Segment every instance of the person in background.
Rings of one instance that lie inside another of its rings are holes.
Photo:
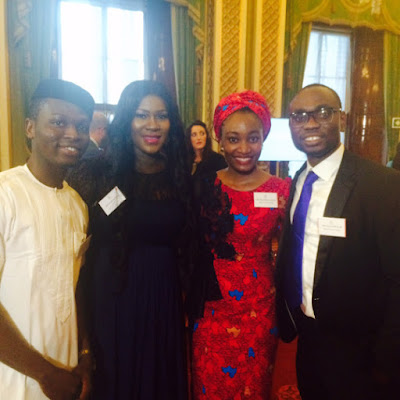
[[[193,323],[193,367],[194,399],[270,399],[272,376],[277,340],[275,317],[274,261],[271,249],[272,240],[278,233],[289,191],[290,181],[275,177],[258,168],[257,164],[263,145],[271,126],[270,112],[264,98],[257,92],[245,91],[240,93],[234,93],[221,100],[215,109],[214,124],[216,136],[224,150],[227,167],[215,173],[213,178],[204,178],[204,188],[196,191],[200,194],[200,225],[204,238],[204,249],[200,252],[201,258],[200,266],[195,271],[193,288],[188,294],[188,307],[190,319]]]
[[[163,85],[154,81],[137,81],[131,83],[123,90],[110,127],[110,148],[105,157],[83,161],[70,177],[71,185],[77,189],[89,206],[93,240],[87,257],[86,270],[87,293],[92,317],[91,332],[96,363],[93,388],[93,399],[122,400],[185,400],[187,396],[187,372],[184,335],[184,323],[180,274],[185,263],[180,264],[180,255],[187,246],[184,241],[188,236],[191,212],[190,193],[190,175],[188,171],[184,132],[176,103]]]
[[[396,149],[396,153],[390,166],[395,169],[398,170],[400,170],[400,143],[398,143]]]
[[[80,283],[77,283],[83,256],[88,245],[86,233],[88,222],[87,208],[80,196],[63,180],[68,170],[75,165],[84,152],[89,142],[89,125],[92,117],[94,102],[90,94],[71,82],[50,79],[41,81],[33,94],[26,124],[26,134],[31,146],[31,154],[26,164],[0,173],[0,398],[17,400],[42,399],[86,399],[90,390],[90,376],[92,367],[89,341],[86,333]]]
[[[397,172],[364,159],[346,150],[340,142],[340,131],[345,125],[345,117],[338,94],[326,85],[314,84],[301,89],[290,103],[290,128],[295,146],[307,155],[307,161],[294,178],[277,260],[277,307],[279,331],[283,341],[291,341],[298,335],[297,359],[296,363],[299,390],[303,400],[352,400],[356,399],[371,400],[397,398],[400,367],[400,176]]]
[[[103,113],[95,111],[93,115],[92,121],[90,125],[90,141],[86,151],[83,156],[83,158],[87,158],[96,157],[103,153],[107,146],[108,142],[108,125],[109,125],[107,117]]]
[[[189,157],[189,162],[192,167],[192,176],[198,178],[204,177],[206,175],[224,168],[227,166],[224,157],[220,154],[217,153],[212,150],[211,142],[211,138],[204,122],[196,119],[186,130],[186,139],[188,147]]]

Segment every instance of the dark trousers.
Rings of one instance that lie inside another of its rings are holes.
[[[298,384],[300,393],[303,400],[371,400],[396,399],[392,395],[390,388],[379,386],[375,381],[372,374],[373,366],[372,352],[367,343],[359,338],[351,340],[347,337],[323,330],[315,319],[306,317],[300,309],[293,314],[299,332],[296,362]]]

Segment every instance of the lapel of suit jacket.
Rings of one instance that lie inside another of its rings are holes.
[[[333,217],[340,218],[342,214],[345,205],[356,183],[356,160],[351,153],[345,150],[341,164],[329,195],[324,213],[324,217]],[[315,268],[313,288],[316,288],[319,282],[322,273],[327,261],[334,238],[331,236],[320,236],[319,244]]]
[[[296,173],[291,185],[290,190],[288,201],[286,205],[285,216],[283,227],[282,236],[278,250],[277,263],[277,268],[280,264],[280,262],[284,254],[281,254],[281,252],[287,252],[288,250],[287,244],[290,237],[291,222],[290,221],[290,211],[296,189],[296,184],[299,176],[301,172],[305,169],[307,164],[305,162],[300,169]]]

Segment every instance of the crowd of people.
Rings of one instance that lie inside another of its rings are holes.
[[[73,83],[57,79],[41,80],[31,99],[25,130],[31,153],[26,164],[0,173],[0,399],[189,400],[272,400],[272,376],[279,337],[288,343],[298,337],[296,367],[299,390],[302,400],[382,400],[396,397],[400,366],[400,173],[349,153],[339,139],[347,119],[335,90],[317,83],[301,89],[291,101],[289,123],[295,145],[308,159],[293,179],[282,179],[259,168],[258,159],[271,127],[271,114],[263,95],[248,89],[222,98],[214,111],[213,129],[221,152],[212,151],[212,138],[204,122],[197,120],[184,129],[176,102],[163,84],[155,81],[133,81],[123,91],[110,124],[106,116],[94,110],[94,100],[88,92]],[[278,255],[272,244],[279,242]]]

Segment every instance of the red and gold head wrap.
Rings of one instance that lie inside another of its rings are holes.
[[[269,109],[263,96],[256,92],[249,90],[238,93],[234,93],[226,97],[221,99],[214,112],[214,128],[217,140],[221,141],[221,127],[224,121],[228,116],[237,111],[244,108],[247,108],[254,112],[260,119],[263,125],[264,131],[264,141],[270,131],[271,123],[271,117]]]

